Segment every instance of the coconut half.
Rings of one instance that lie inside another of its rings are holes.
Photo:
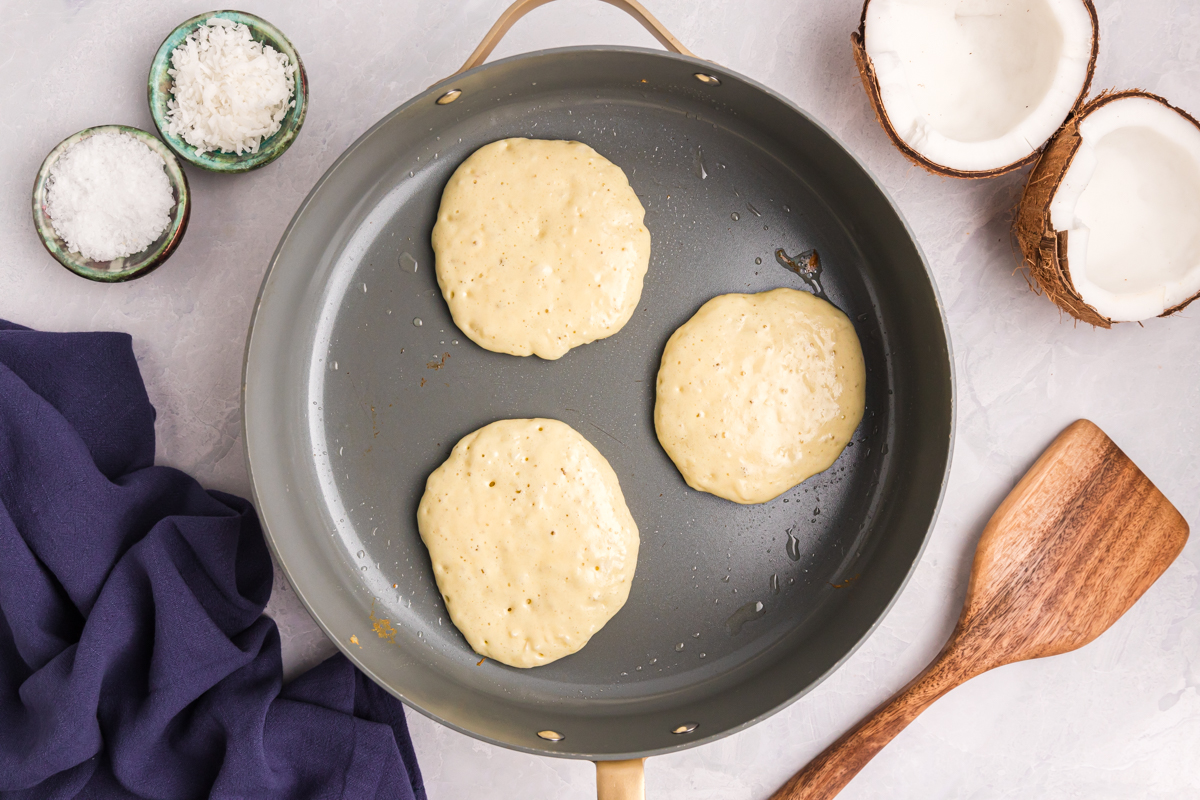
[[[1136,321],[1177,312],[1200,295],[1200,122],[1160,97],[1140,90],[1105,94],[1080,109],[1044,151],[1025,188],[1014,226],[1027,265],[1039,285],[1054,302],[1080,320],[1106,328],[1114,322]]]
[[[936,173],[959,177],[986,177],[1004,173],[1028,163],[1082,101],[1092,80],[1099,39],[1096,12],[1091,0],[865,0],[859,29],[850,37],[860,75],[879,122],[898,148],[912,161]]]

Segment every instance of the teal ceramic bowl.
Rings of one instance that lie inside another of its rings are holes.
[[[48,154],[38,171],[33,188],[32,207],[34,223],[43,244],[51,255],[63,266],[82,277],[101,282],[123,282],[149,274],[169,258],[177,248],[187,228],[191,204],[188,184],[181,165],[173,152],[154,136],[138,129],[119,125],[110,125],[86,129],[65,139]],[[107,262],[92,261],[71,250],[55,230],[46,208],[49,172],[62,154],[75,143],[101,132],[116,132],[130,135],[144,143],[164,159],[167,175],[175,196],[175,204],[171,211],[171,220],[167,228],[154,243],[141,252]]]
[[[239,11],[214,11],[191,18],[174,29],[162,43],[153,60],[148,79],[148,96],[150,111],[159,133],[168,146],[183,159],[202,168],[217,172],[238,173],[259,168],[275,160],[293,143],[305,119],[308,102],[308,83],[303,63],[291,44],[277,28],[259,17]],[[262,141],[256,152],[232,153],[210,151],[202,154],[180,137],[167,132],[167,102],[170,97],[173,80],[169,74],[171,54],[192,33],[215,17],[246,24],[253,39],[284,54],[295,67],[293,98],[295,103],[283,119],[280,129]]]

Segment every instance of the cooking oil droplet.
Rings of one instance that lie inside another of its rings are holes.
[[[728,583],[730,581],[730,577],[731,576],[727,575],[721,578],[722,582]]]
[[[733,212],[731,215],[731,220],[736,221],[740,220],[740,214],[737,212]]]
[[[777,573],[776,574],[772,574],[769,582],[772,593],[777,594],[779,593],[780,589],[779,579]]]
[[[357,557],[361,559],[365,556],[365,551],[361,550],[357,552]]]
[[[413,325],[417,327],[421,327],[423,325],[423,321],[418,317],[419,318],[414,318],[413,323]]]
[[[400,256],[399,263],[401,268],[404,272],[411,273],[417,273],[419,265],[415,258],[409,252],[405,252]]]
[[[367,293],[367,285],[364,283],[362,283],[362,288],[364,293]]]
[[[739,634],[745,624],[758,619],[766,612],[762,601],[752,601],[742,606],[729,617],[726,622],[726,629],[730,636],[735,636]]]
[[[364,571],[363,572],[367,571],[367,567],[368,566],[364,565],[360,567],[360,571]]]
[[[815,248],[805,251],[794,257],[789,257],[783,249],[778,249],[775,253],[777,262],[786,269],[795,273],[812,289],[815,296],[828,301],[820,281],[822,269],[819,256]]]
[[[790,529],[787,531],[788,541],[785,548],[788,556],[792,561],[799,561],[801,557],[800,540],[794,536]]]
[[[698,638],[700,637],[700,633],[698,632],[697,632],[693,634],[693,638]]]
[[[762,257],[756,257],[754,263],[757,265],[761,265],[762,261]]]
[[[652,658],[649,662],[650,665],[653,665],[657,663],[657,658]]]
[[[707,172],[702,150],[698,145],[694,152],[693,168],[695,173],[701,180],[706,179],[708,173]]]
[[[452,345],[458,345],[460,341],[456,340],[452,340]]]
[[[335,371],[338,369],[338,363],[337,361],[333,361],[332,363],[331,361],[331,369]]]
[[[679,642],[681,643],[676,644],[674,648],[676,652],[682,652],[685,646],[683,642]]]
[[[881,454],[883,455],[887,455],[889,451],[888,445],[886,443],[882,446],[881,450]]]
[[[706,658],[706,653],[701,652],[699,657],[702,659]]]
[[[751,204],[747,202],[747,207],[749,211],[757,217],[761,217],[760,212]]]
[[[640,665],[635,668],[635,671],[640,671],[644,668]]]
[[[820,511],[819,507],[814,507],[813,515],[817,517],[820,513]]]

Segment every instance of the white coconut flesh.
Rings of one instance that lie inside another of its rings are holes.
[[[963,172],[980,172],[1004,168],[1029,156],[1052,136],[1072,110],[1088,79],[1094,34],[1090,12],[1082,0],[870,0],[865,17],[865,49],[872,61],[883,107],[898,137],[932,163]]]
[[[1113,321],[1135,321],[1157,316],[1200,292],[1200,128],[1170,107],[1146,97],[1128,97],[1100,106],[1079,123],[1080,144],[1050,204],[1051,224],[1056,231],[1067,231],[1067,263],[1071,280],[1081,299]]]

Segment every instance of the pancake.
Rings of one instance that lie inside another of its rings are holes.
[[[615,473],[600,452],[569,425],[552,419],[509,419],[492,423],[460,439],[448,459],[431,474],[418,509],[418,529],[431,557],[434,575],[451,619],[476,653],[511,666],[525,668],[547,664],[577,651],[624,606],[634,574],[639,546],[639,531],[626,505]]]
[[[669,338],[663,354],[657,381],[655,424],[658,439],[686,481],[692,487],[741,504],[764,503],[832,465],[848,443],[863,416],[865,403],[865,369],[860,344],[850,320],[832,304],[801,291],[782,288],[758,294],[726,294],[709,300]]]
[[[437,280],[456,324],[472,341],[489,350],[520,356],[536,355],[553,361],[573,348],[614,334],[629,321],[639,301],[650,254],[650,234],[643,222],[645,211],[621,169],[580,142],[513,138],[487,144],[465,159],[446,185],[432,235]]]

